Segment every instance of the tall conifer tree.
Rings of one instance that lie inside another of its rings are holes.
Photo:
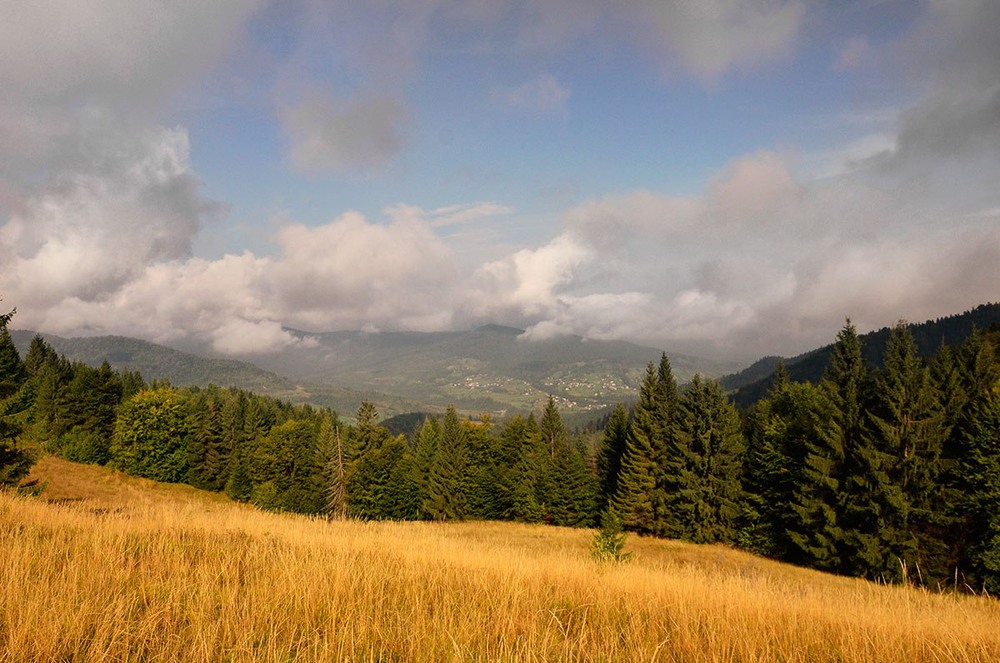
[[[615,512],[625,528],[643,534],[656,534],[662,529],[654,509],[654,493],[657,489],[661,455],[658,447],[662,439],[658,419],[660,408],[657,399],[659,385],[657,371],[650,362],[640,391],[639,400],[635,405],[615,496],[611,502],[611,507]]]
[[[607,508],[617,491],[618,482],[623,458],[627,447],[629,431],[629,416],[624,406],[619,402],[610,414],[598,452],[597,468],[600,485],[599,503],[598,508],[602,512]]]
[[[697,375],[681,398],[676,432],[672,439],[667,471],[667,490],[670,519],[667,523],[667,535],[700,543],[717,542],[735,542],[737,521],[740,511],[742,458],[745,448],[738,414],[726,398],[717,382],[703,379]]]

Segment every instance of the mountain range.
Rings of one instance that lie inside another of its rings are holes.
[[[407,413],[440,411],[449,404],[468,414],[489,413],[494,416],[537,410],[551,394],[569,421],[578,423],[597,418],[614,403],[634,401],[647,364],[659,360],[662,350],[621,341],[603,341],[571,336],[542,340],[526,340],[523,330],[494,324],[466,331],[438,332],[379,332],[343,331],[316,333],[289,329],[298,342],[278,352],[245,356],[242,361],[213,355],[206,347],[185,351],[133,338],[114,336],[67,338],[46,334],[42,336],[62,355],[94,366],[106,360],[115,368],[137,370],[148,380],[165,378],[177,386],[217,384],[245,389],[295,402],[309,402],[350,416],[362,400],[371,400],[386,417]],[[779,361],[784,362],[792,381],[818,381],[823,375],[833,344],[791,358],[765,357],[740,371],[737,364],[668,352],[678,382],[684,384],[696,373],[718,379],[740,405],[750,405],[766,393],[770,377]],[[976,326],[985,330],[1000,324],[1000,304],[985,304],[966,312],[910,326],[922,355],[929,356],[943,344],[961,343]],[[864,356],[874,366],[880,365],[889,331],[888,327],[861,336]],[[13,329],[11,334],[23,357],[35,332]]]
[[[415,411],[439,411],[450,404],[467,413],[489,413],[495,416],[537,409],[551,394],[568,417],[592,416],[617,402],[634,400],[647,363],[659,361],[662,350],[619,341],[602,341],[573,336],[544,340],[525,340],[522,329],[490,325],[467,331],[425,333],[344,331],[319,333],[289,330],[300,341],[278,352],[245,356],[242,361],[211,355],[206,347],[188,352],[132,338],[113,336],[73,338],[43,335],[61,355],[95,366],[106,360],[114,367],[140,371],[147,380],[166,378],[176,386],[215,384],[238,387],[290,400],[329,406],[348,416],[364,398],[373,401],[386,416]],[[739,367],[731,362],[720,362],[679,354],[669,354],[679,381],[686,381],[697,372],[716,378]],[[13,331],[15,344],[24,355],[35,332]]]

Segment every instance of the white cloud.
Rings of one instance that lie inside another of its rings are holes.
[[[270,320],[254,322],[237,318],[227,320],[220,326],[211,332],[212,344],[215,350],[222,353],[232,355],[258,354],[281,350],[296,343],[296,339],[288,332],[283,329],[280,323]]]
[[[594,259],[596,252],[594,248],[586,246],[570,235],[563,234],[537,249],[522,249],[507,257],[483,265],[476,278],[484,296],[477,302],[480,315],[510,311],[527,316],[547,315],[559,304],[558,292],[571,285],[577,274],[578,269]]]
[[[0,229],[0,249],[12,287],[29,300],[43,307],[69,295],[88,301],[140,275],[148,263],[187,256],[200,219],[214,209],[198,196],[198,185],[189,168],[187,134],[182,130],[158,129],[138,136],[118,136],[116,148],[102,159],[106,162],[99,171],[69,174],[23,202]]]

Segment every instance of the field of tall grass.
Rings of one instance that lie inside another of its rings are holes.
[[[635,554],[627,565],[599,565],[587,554],[593,532],[505,523],[383,523],[337,522],[261,512],[188,487],[160,485],[93,467],[44,458],[35,471],[49,486],[39,499],[0,494],[0,661],[361,661],[568,660],[597,661],[1000,661],[1000,601],[878,585],[781,565],[729,549],[631,537],[626,548]]]

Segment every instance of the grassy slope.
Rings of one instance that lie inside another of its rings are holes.
[[[632,537],[628,545],[637,558],[626,566],[601,568],[588,558],[589,531],[500,523],[337,523],[259,512],[186,487],[164,486],[48,457],[35,470],[50,486],[41,500],[0,495],[0,661],[62,660],[239,661],[317,660],[860,661],[987,661],[1000,659],[1000,604],[992,600],[885,587],[784,566],[731,550]]]

